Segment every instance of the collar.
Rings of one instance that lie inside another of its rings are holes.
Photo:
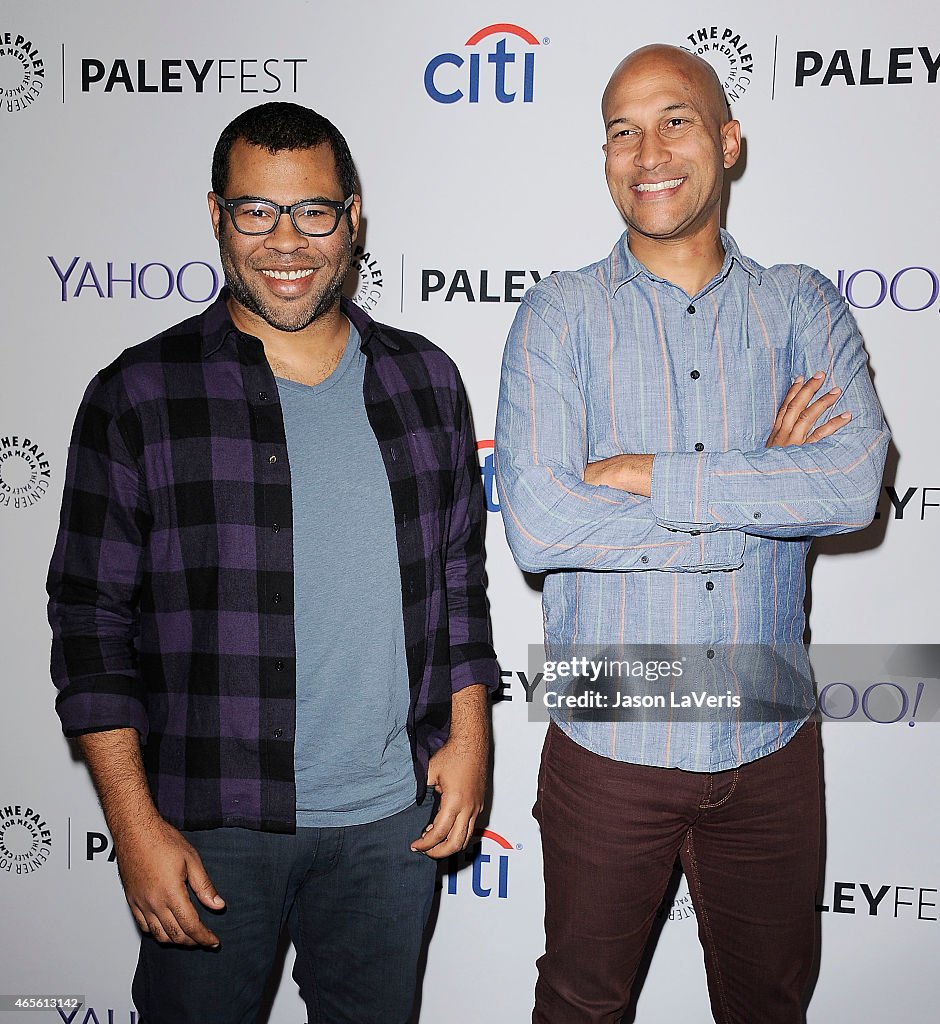
[[[231,334],[237,337],[241,334],[233,323],[227,305],[229,291],[227,287],[223,287],[214,301],[202,314],[201,333],[201,354],[205,359],[218,351]],[[356,328],[362,340],[361,347],[364,352],[376,341],[393,350],[397,350],[401,347],[392,337],[363,310],[344,296],[341,299],[341,310]]]
[[[625,230],[607,259],[608,278],[611,293],[615,293],[620,287],[642,274],[651,280],[662,280],[654,275],[630,251],[628,243],[628,231]],[[720,236],[725,255],[721,269],[716,276],[717,281],[723,279],[730,271],[733,264],[737,263],[759,286],[762,276],[762,269],[760,265],[742,254],[734,238],[726,230],[720,229]]]

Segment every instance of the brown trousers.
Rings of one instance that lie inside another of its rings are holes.
[[[804,1020],[804,999],[814,963],[816,930],[815,900],[819,869],[820,825],[819,747],[816,722],[809,721],[783,749],[736,769],[714,773],[697,773],[618,762],[583,749],[552,724],[546,736],[534,814],[541,827],[546,891],[546,953],[540,959],[533,1024],[617,1024],[626,1007],[649,934],[678,856],[685,872],[698,920],[713,1015],[717,1024],[798,1024]]]

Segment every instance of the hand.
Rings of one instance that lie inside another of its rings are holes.
[[[811,401],[817,393],[825,380],[825,372],[819,371],[806,382],[802,376],[797,377],[789,389],[777,413],[766,447],[797,445],[814,442],[833,434],[851,420],[851,413],[846,412],[827,420],[813,430],[814,425],[822,414],[833,406],[841,394],[841,389],[835,387],[818,399]]]
[[[192,947],[198,945],[216,949],[220,944],[219,938],[202,923],[187,891],[187,884],[203,905],[214,910],[224,909],[225,904],[206,872],[198,853],[179,831],[158,816],[147,828],[139,828],[115,838],[118,864],[128,904],[139,927],[160,942]]]
[[[472,837],[476,820],[483,807],[489,763],[489,728],[487,691],[482,685],[474,685],[457,692],[453,698],[451,737],[429,760],[428,785],[442,795],[437,813],[420,838],[411,843],[411,849],[435,859],[442,859],[466,848]]]

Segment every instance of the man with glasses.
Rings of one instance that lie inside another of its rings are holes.
[[[129,907],[144,934],[132,993],[146,1024],[255,1021],[285,924],[296,948],[294,975],[312,1021],[405,1022],[412,1011],[420,946],[434,887],[435,861],[467,847],[482,805],[488,761],[488,692],[498,681],[485,597],[481,529],[484,504],[466,395],[453,362],[424,338],[376,323],[341,295],[360,219],[359,183],[346,142],[329,120],[293,103],[269,103],[242,113],[223,131],[214,153],[209,206],[227,286],[208,310],[125,352],[91,382],[80,408],[71,444],[60,529],[49,576],[54,678],[64,732],[78,738],[103,803]]]
[[[545,1024],[600,1024],[620,1020],[676,860],[681,860],[698,918],[714,1019],[725,1024],[799,1024],[813,964],[820,829],[818,753],[811,685],[801,688],[803,650],[805,567],[811,537],[862,529],[874,516],[888,439],[855,321],[832,283],[805,265],[764,268],[745,256],[719,224],[724,175],[738,160],[742,137],[712,67],[674,46],[649,46],[630,54],[613,73],[602,99],[607,183],[628,228],[607,258],[576,272],[553,274],[528,292],[518,311],[505,351],[495,444],[502,513],[510,545],[522,569],[546,573],[543,597],[546,648],[570,659],[611,651],[618,664],[656,652],[663,679],[648,687],[626,678],[613,699],[567,714],[557,697],[544,747],[535,813],[541,825],[546,889],[546,949],[539,966],[534,1022]],[[583,685],[562,695],[573,700],[608,696]]]

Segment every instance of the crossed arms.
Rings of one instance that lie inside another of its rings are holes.
[[[602,460],[590,458],[587,409],[569,325],[580,313],[566,308],[559,282],[547,278],[526,296],[515,319],[504,356],[496,434],[496,468],[507,538],[519,565],[529,571],[564,569],[705,571],[741,566],[746,534],[777,538],[816,536],[862,529],[874,515],[889,435],[869,378],[860,335],[841,297],[823,276],[811,271],[814,308],[808,309],[792,340],[793,365],[808,379],[794,381],[759,447],[752,450],[637,452]],[[667,413],[647,408],[646,418]]]

